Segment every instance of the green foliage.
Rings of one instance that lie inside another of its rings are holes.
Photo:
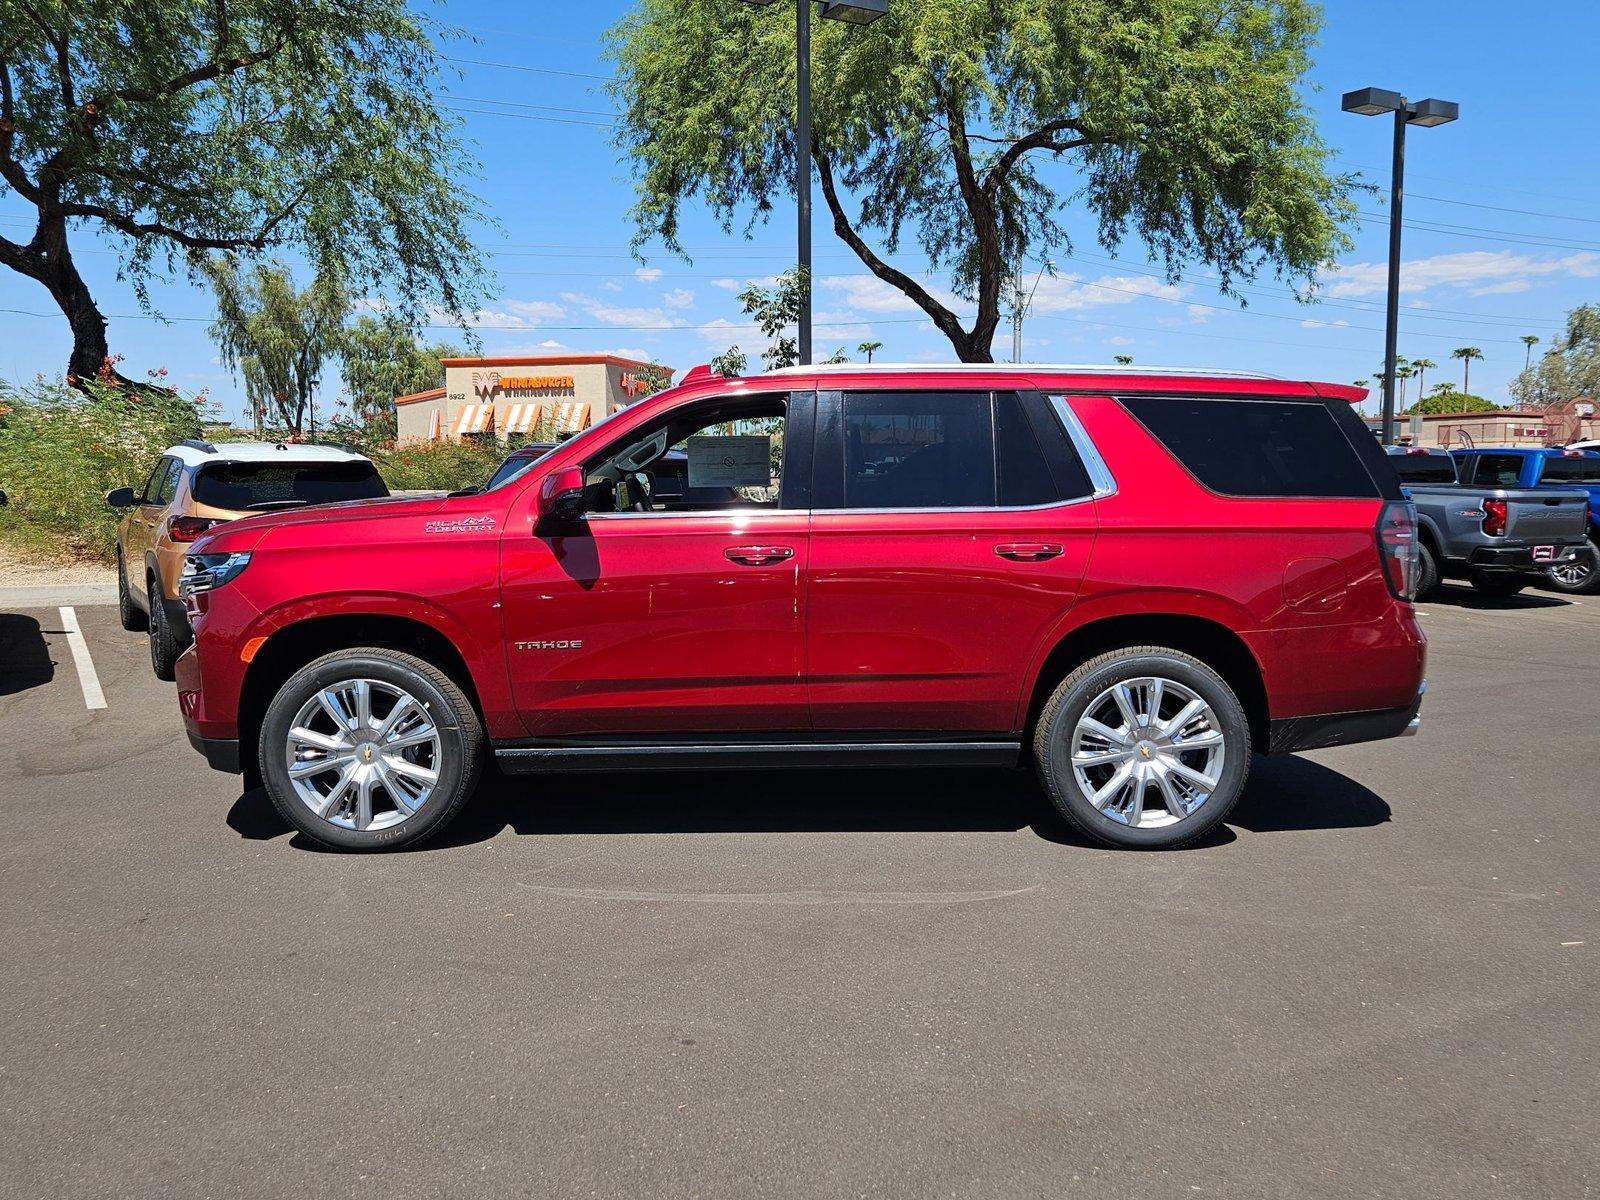
[[[1522,405],[1538,408],[1580,397],[1600,398],[1600,305],[1581,305],[1568,313],[1564,330],[1552,338],[1550,347],[1538,362],[1525,369],[1510,384],[1511,395]]]
[[[865,355],[867,362],[872,363],[875,352],[882,348],[882,343],[879,341],[862,341],[857,348],[859,353]]]
[[[799,359],[796,329],[808,279],[805,271],[797,267],[780,274],[771,289],[752,284],[738,297],[745,314],[753,320],[769,343],[761,358],[768,370],[796,365]]]
[[[445,378],[441,359],[464,356],[465,350],[454,343],[439,341],[426,345],[420,344],[409,325],[395,314],[385,313],[379,317],[363,316],[343,331],[338,348],[353,415],[371,432],[366,435],[393,440],[398,430],[394,398],[441,386]]]
[[[1098,242],[1109,251],[1136,239],[1176,277],[1187,263],[1208,265],[1228,293],[1266,271],[1309,289],[1320,267],[1350,244],[1344,228],[1354,217],[1353,180],[1334,174],[1300,90],[1321,16],[1310,0],[1080,0],[927,0],[898,4],[868,29],[818,21],[812,42],[815,168],[836,232],[874,273],[920,305],[965,360],[988,361],[1002,288],[1017,261],[1072,249],[1058,214],[1076,203],[1098,222]],[[621,121],[617,141],[636,168],[636,236],[678,249],[683,205],[702,200],[727,229],[742,217],[746,234],[791,192],[797,153],[794,136],[794,22],[787,5],[768,8],[716,0],[641,0],[608,35]],[[930,289],[884,260],[913,238],[933,268],[949,271],[956,293],[977,308],[970,329]],[[1065,185],[1038,173],[1041,154],[1065,161],[1079,176]]]
[[[105,355],[103,321],[68,254],[69,220],[121,236],[121,269],[144,300],[152,273],[199,268],[189,253],[223,249],[255,254],[275,246],[291,246],[320,275],[342,278],[356,295],[387,296],[403,318],[416,319],[432,305],[458,317],[478,303],[482,261],[465,228],[478,214],[456,174],[471,161],[437,104],[435,26],[402,0],[205,0],[99,0],[94,4],[0,0],[0,63],[8,112],[0,127],[0,198],[31,208],[38,230],[16,242],[0,237],[0,262],[41,282],[75,325],[74,372],[90,374]]]
[[[454,490],[484,483],[504,458],[505,450],[491,438],[480,442],[471,439],[408,443],[374,453],[373,458],[390,490]]]
[[[47,546],[63,555],[112,562],[115,554],[115,529],[121,515],[104,504],[104,493],[119,486],[140,487],[167,446],[198,435],[204,400],[186,400],[163,388],[141,391],[85,380],[80,390],[42,379],[22,390],[0,381],[0,489],[8,493],[9,507],[0,511],[0,527],[34,545]]]
[[[1420,413],[1425,415],[1500,411],[1499,407],[1481,396],[1462,393],[1448,384],[1439,384],[1430,395],[1403,411],[1405,416]]]
[[[306,413],[321,378],[323,364],[340,343],[347,300],[337,276],[319,275],[305,291],[298,291],[288,267],[278,262],[260,263],[243,272],[235,255],[215,256],[204,265],[216,297],[218,317],[209,330],[218,343],[223,363],[244,377],[248,405],[260,429],[270,414],[297,436],[304,430]]]

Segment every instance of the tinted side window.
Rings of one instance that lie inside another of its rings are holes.
[[[196,502],[225,510],[242,511],[321,504],[387,496],[388,492],[372,463],[362,461],[321,464],[229,463],[206,467],[200,474],[194,487]]]
[[[1600,456],[1565,457],[1547,456],[1543,466],[1541,482],[1570,482],[1593,483],[1600,482]]]
[[[156,504],[156,496],[167,473],[171,460],[166,457],[161,457],[145,482],[139,494],[140,503],[149,504]]]
[[[1260,497],[1378,497],[1380,492],[1344,433],[1321,402],[1130,397],[1121,401],[1204,486],[1224,495]]]
[[[984,507],[995,503],[994,445],[988,394],[947,393],[854,393],[843,396],[844,479],[843,507],[864,509]]]
[[[156,495],[153,499],[154,503],[165,505],[171,502],[176,490],[177,482],[182,470],[182,462],[176,458],[168,460],[167,469],[160,481]]]
[[[1494,454],[1476,455],[1471,483],[1492,487],[1514,487],[1519,485],[1523,459],[1518,455]]]
[[[998,502],[1002,506],[1030,506],[1048,504],[1061,498],[1043,449],[1023,409],[1020,398],[1012,393],[999,393],[994,398],[994,425]]]
[[[1408,454],[1390,455],[1391,460],[1402,483],[1429,484],[1456,484],[1456,472],[1454,462],[1447,454]]]

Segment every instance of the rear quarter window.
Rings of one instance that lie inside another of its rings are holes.
[[[1600,456],[1546,456],[1540,482],[1563,482],[1588,484],[1600,483]]]
[[[1124,397],[1121,402],[1196,479],[1213,492],[1240,497],[1376,498],[1382,494],[1342,429],[1321,401],[1230,400],[1163,397]]]
[[[196,503],[234,511],[262,511],[388,496],[388,491],[371,462],[356,461],[332,463],[224,463],[202,468],[192,489]]]
[[[1389,456],[1402,484],[1455,484],[1457,480],[1454,462],[1447,454],[1406,454]]]

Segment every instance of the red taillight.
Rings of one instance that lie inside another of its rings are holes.
[[[193,542],[210,529],[222,521],[188,516],[179,516],[171,519],[168,526],[168,533],[172,541],[186,543]]]
[[[1488,499],[1483,502],[1484,516],[1481,529],[1485,535],[1498,537],[1504,535],[1506,531],[1508,515],[1507,501],[1498,499]]]
[[[1418,528],[1414,506],[1409,502],[1388,502],[1381,511],[1376,530],[1377,545],[1387,585],[1396,598],[1408,601],[1414,599],[1419,573],[1419,547]]]

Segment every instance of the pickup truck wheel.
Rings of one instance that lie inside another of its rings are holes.
[[[1415,597],[1418,601],[1430,599],[1437,590],[1440,582],[1440,575],[1436,559],[1426,543],[1419,543],[1418,580]]]
[[[1241,794],[1250,767],[1251,741],[1247,718],[1234,692],[1216,672],[1194,657],[1166,648],[1146,646],[1117,650],[1088,661],[1060,682],[1042,711],[1035,731],[1034,756],[1044,789],[1064,818],[1095,840],[1116,848],[1173,849],[1203,836],[1224,819]]]
[[[324,845],[347,850],[396,849],[421,842],[440,831],[458,814],[475,789],[481,767],[483,732],[473,707],[456,683],[426,660],[385,648],[356,648],[325,655],[302,668],[281,687],[264,715],[258,749],[262,780],[276,808],[288,823]]]
[[[1471,585],[1477,592],[1485,596],[1498,598],[1516,595],[1528,586],[1529,580],[1523,576],[1507,572],[1488,572],[1476,570],[1470,572],[1468,577]]]
[[[1591,594],[1600,591],[1600,549],[1591,544],[1587,548],[1587,554],[1581,554],[1575,562],[1546,570],[1545,586],[1552,590],[1568,594]]]
[[[140,631],[146,628],[148,619],[145,613],[137,607],[132,599],[127,580],[124,561],[119,550],[117,557],[117,574],[119,619],[123,630]]]

